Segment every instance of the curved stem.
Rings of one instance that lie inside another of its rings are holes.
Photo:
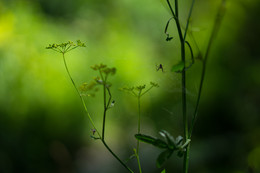
[[[119,161],[122,165],[123,166],[129,171],[127,172],[134,173],[120,158],[112,151],[103,139],[101,140],[104,145],[111,154]]]
[[[100,139],[104,136],[101,136],[99,132],[95,126],[95,125],[89,113],[84,100],[76,86],[75,82],[74,81],[71,76],[71,75],[67,66],[66,60],[64,54],[65,53],[62,53],[63,57],[64,64],[68,75],[73,85],[79,96],[84,107],[85,112],[86,112],[89,119],[92,125],[99,137]],[[103,139],[101,140],[104,145],[108,150],[122,165],[124,167],[131,173],[135,173],[128,167],[127,166],[122,160],[119,159],[119,158],[108,146],[104,140]]]
[[[210,36],[209,42],[207,48],[203,62],[203,65],[202,70],[200,83],[197,100],[196,103],[195,110],[193,116],[192,122],[189,133],[189,137],[191,138],[193,130],[197,117],[198,109],[200,101],[202,89],[204,81],[206,69],[206,66],[210,50],[211,50],[212,44],[218,32],[225,12],[225,1],[227,0],[222,0],[222,2],[218,10],[218,11],[213,28],[212,32]]]
[[[187,21],[184,34],[184,40],[186,40],[186,37],[189,25],[192,12],[194,6],[195,0],[193,0],[192,3],[189,13],[187,20]]]
[[[74,87],[77,92],[77,94],[78,94],[80,98],[86,113],[87,113],[87,115],[93,127],[96,131],[99,137],[101,138],[101,136],[99,132],[95,126],[95,125],[89,113],[84,100],[76,86],[76,85],[71,75],[67,66],[67,65],[64,53],[62,53],[63,57],[64,64],[68,75]]]
[[[64,64],[68,75],[75,89],[80,97],[81,97],[80,92],[79,92],[73,79],[72,78],[67,66],[67,63],[66,62],[64,53],[62,53],[63,57]]]

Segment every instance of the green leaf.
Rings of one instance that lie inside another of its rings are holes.
[[[164,151],[159,155],[157,159],[156,164],[158,168],[162,168],[161,167],[166,160],[168,160],[169,157],[170,159],[171,154],[172,156],[173,150],[166,150]]]
[[[164,130],[161,130],[161,132],[159,132],[161,136],[164,136],[162,137],[166,138],[168,145],[171,149],[175,149],[176,148],[174,136],[173,138],[170,134],[170,133]]]
[[[141,134],[137,134],[134,136],[138,139],[137,140],[150,144],[151,144],[159,148],[168,148],[168,145],[163,141],[159,139],[154,138],[150,136]]]
[[[171,71],[174,72],[181,72],[183,70],[184,66],[184,62],[182,61],[181,61],[175,65],[173,65]]]
[[[166,172],[165,168],[161,173],[166,173]]]
[[[178,136],[175,141],[176,146],[179,147],[181,146],[183,141],[183,137],[182,136]]]

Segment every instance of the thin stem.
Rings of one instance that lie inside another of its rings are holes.
[[[104,145],[113,156],[127,169],[130,173],[134,173],[120,158],[112,151],[103,139],[101,140]]]
[[[189,25],[192,12],[194,6],[195,0],[193,0],[192,3],[189,13],[187,20],[187,21],[184,34],[184,40],[186,40],[186,37]]]
[[[109,88],[106,88],[108,92],[109,96],[109,98],[107,104],[106,109],[110,109],[109,108],[111,102],[112,96]]]
[[[64,53],[62,53],[63,57],[64,64],[67,72],[72,83],[79,96],[80,96],[80,92],[79,92],[73,79],[72,78],[67,66],[67,63],[66,62]]]
[[[178,18],[178,13],[179,15],[178,8],[178,0],[175,0],[175,10],[176,18]]]
[[[168,5],[173,16],[175,19],[175,14],[171,5],[169,1],[170,0],[167,0]]]
[[[184,132],[184,136],[186,142],[188,139],[188,120],[186,110],[187,109],[186,102],[186,76],[185,67],[182,71],[182,106],[183,118]],[[185,41],[182,32],[178,16],[178,0],[175,0],[175,9],[176,15],[175,20],[177,28],[180,41],[181,45],[181,58],[184,63],[185,63]],[[183,172],[186,173],[188,172],[189,156],[189,150],[186,150],[185,154],[184,155],[183,168]]]
[[[105,134],[105,128],[106,114],[107,110],[106,103],[106,86],[105,85],[107,84],[103,84],[103,90],[104,104],[104,109],[103,118],[102,133],[102,140],[104,140]],[[104,81],[103,81],[104,83],[106,82]]]
[[[138,129],[137,134],[140,134],[140,123],[141,115],[140,102],[140,96],[138,96]],[[139,156],[139,140],[137,140],[137,153]]]
[[[96,131],[99,137],[101,138],[101,136],[96,127],[95,126],[95,125],[89,113],[84,100],[76,86],[76,85],[73,79],[72,78],[68,68],[67,65],[64,53],[62,53],[63,57],[64,64],[68,75],[73,85],[79,96],[84,107],[85,111],[86,112],[89,119],[93,127]]]
[[[76,86],[74,80],[73,80],[69,71],[67,65],[64,53],[62,53],[63,57],[64,64],[68,75],[73,85],[79,96],[84,107],[85,112],[86,112],[89,119],[92,125],[99,137],[100,139],[104,136],[101,136],[99,132],[95,126],[95,125],[89,113],[86,105],[84,100]],[[127,166],[122,160],[119,159],[119,158],[108,146],[104,140],[103,138],[102,140],[101,140],[104,145],[108,150],[122,165],[124,167],[131,173],[135,173],[128,167]]]
[[[151,90],[154,86],[151,86],[151,87],[141,94],[140,96],[142,96]]]
[[[140,127],[141,121],[141,106],[140,102],[141,96],[141,91],[140,89],[137,99],[138,97],[138,132],[136,133],[140,134],[140,129],[141,131]],[[139,156],[139,149],[140,143],[138,139],[137,142],[137,148],[135,152],[136,157],[137,159],[139,170],[140,173],[142,173],[140,161]]]
[[[136,150],[135,148],[134,151],[135,154],[134,155],[137,159],[139,169],[139,173],[143,173],[142,172],[140,161],[139,155]]]
[[[205,56],[203,61],[203,65],[202,70],[200,83],[197,100],[196,103],[195,110],[193,116],[192,122],[189,134],[190,139],[191,138],[193,130],[197,117],[198,109],[200,101],[202,89],[204,81],[206,69],[206,66],[210,50],[211,50],[212,44],[219,30],[222,20],[224,16],[225,10],[225,4],[226,0],[222,0],[222,2],[219,8],[215,21],[211,35],[209,41],[206,51]]]

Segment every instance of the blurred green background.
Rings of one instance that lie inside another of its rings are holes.
[[[170,72],[171,66],[180,60],[180,46],[174,22],[169,25],[169,33],[175,38],[170,42],[165,41],[164,27],[170,15],[164,1],[115,0],[0,0],[0,173],[24,173],[121,173],[126,171],[111,155],[100,142],[90,139],[91,127],[76,92],[71,84],[64,67],[61,55],[56,52],[44,49],[50,43],[60,43],[80,39],[86,43],[87,47],[74,50],[66,55],[69,68],[78,86],[84,82],[89,82],[98,74],[89,67],[101,62],[117,69],[117,74],[109,79],[113,84],[111,90],[116,103],[115,107],[108,113],[106,135],[107,142],[111,147],[123,160],[127,160],[136,144],[134,136],[137,130],[137,100],[129,94],[119,91],[120,87],[147,84],[151,81],[157,82],[161,87],[152,90],[142,98],[142,133],[157,136],[159,130],[164,129],[177,136],[183,133],[181,111],[181,81],[180,74]],[[217,39],[214,43],[209,58],[198,119],[192,140],[190,162],[190,173],[260,173],[260,90],[260,47],[259,43],[260,33],[260,2],[256,0],[228,0],[226,13]],[[220,0],[196,0],[191,22],[191,31],[200,49],[204,54]],[[202,64],[197,61],[187,72],[188,112],[190,116],[194,110]],[[161,171],[154,165],[160,150],[146,144],[141,144],[140,158],[144,172],[155,173]],[[88,109],[97,125],[101,130],[102,110],[102,94],[98,93],[94,98],[87,98]],[[166,172],[182,172],[182,160],[174,156],[165,164]],[[179,1],[180,8],[181,24],[185,25],[191,0]],[[156,71],[156,64],[164,64],[165,73]],[[137,165],[134,159],[127,164],[137,172]],[[189,34],[188,38],[197,56],[198,50]]]

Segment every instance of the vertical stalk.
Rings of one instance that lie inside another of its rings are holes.
[[[182,73],[182,109],[183,117],[184,135],[185,141],[189,140],[188,139],[189,134],[188,133],[188,120],[186,110],[187,109],[186,102],[186,75],[185,68],[183,68]],[[175,0],[175,20],[177,28],[180,41],[181,45],[181,59],[184,63],[185,65],[185,41],[182,32],[179,20],[178,13],[178,0]],[[189,157],[189,150],[187,149],[184,155],[183,166],[183,171],[184,173],[188,173]]]
[[[136,133],[140,134],[140,129],[141,119],[140,121],[141,117],[141,107],[140,102],[141,94],[141,90],[138,95],[138,132]],[[136,154],[135,152],[137,160],[139,169],[139,173],[143,173],[142,172],[139,156],[139,147],[140,143],[138,139],[137,141],[137,145]]]
[[[197,117],[198,109],[200,101],[202,90],[203,85],[205,76],[206,68],[206,66],[210,50],[211,50],[212,44],[218,32],[222,21],[225,13],[226,4],[226,0],[222,0],[221,4],[218,10],[217,14],[212,31],[209,39],[209,43],[208,43],[205,55],[203,60],[201,78],[200,83],[197,100],[196,103],[195,110],[193,116],[192,122],[189,133],[189,137],[193,136],[192,135],[193,130]]]
[[[106,104],[106,87],[104,83],[103,86],[104,94],[103,92],[104,96],[104,109],[103,118],[102,133],[102,140],[104,140],[105,132],[105,128],[106,114],[107,109]],[[103,82],[105,82],[104,80]]]
[[[140,96],[138,96],[138,129],[137,134],[140,134],[140,119],[141,115],[140,104]],[[139,156],[139,140],[137,140],[137,153]]]

